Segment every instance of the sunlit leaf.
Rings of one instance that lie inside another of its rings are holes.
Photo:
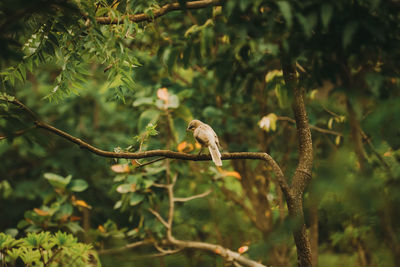
[[[179,144],[178,143],[177,150],[180,152],[189,152],[193,150],[193,146],[192,144],[185,141],[183,142]]]
[[[127,164],[116,164],[111,166],[112,171],[116,172],[117,173],[129,173],[130,171],[129,165]]]
[[[77,200],[73,203],[77,206],[88,208],[89,208],[90,210],[91,206],[87,204],[84,200]]]
[[[34,210],[34,212],[40,216],[48,216],[51,214],[47,211],[46,211],[36,208],[32,209]]]
[[[283,75],[283,74],[282,70],[271,70],[273,71],[269,71],[265,77],[265,81],[268,82],[272,81],[275,77],[282,77]]]
[[[259,127],[264,130],[268,132],[271,131],[269,130],[275,131],[276,129],[277,116],[273,113],[271,113],[266,116],[263,117],[258,123]]]
[[[68,184],[67,188],[72,191],[75,192],[81,192],[87,189],[88,187],[88,185],[86,181],[81,179],[74,179]]]
[[[241,179],[241,175],[238,172],[234,171],[223,171],[225,170],[221,171],[222,176],[227,177],[229,177],[230,176],[240,180]]]
[[[135,193],[131,195],[129,203],[132,206],[138,205],[139,203],[143,201],[144,197],[144,195],[140,194],[135,194]]]
[[[65,189],[70,182],[72,177],[72,176],[63,177],[59,175],[52,173],[45,173],[44,176],[44,178],[48,180],[51,185],[57,188]]]
[[[335,144],[338,145],[339,145],[341,140],[341,136],[338,135],[335,139]]]
[[[129,192],[133,192],[136,191],[136,185],[134,184],[121,184],[123,185],[119,185],[116,190],[119,193],[124,194]]]
[[[157,90],[157,97],[162,100],[167,104],[168,104],[170,94],[169,96],[169,94],[168,89],[164,87],[165,88],[161,88]]]

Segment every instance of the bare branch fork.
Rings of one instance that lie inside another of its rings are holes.
[[[179,240],[174,237],[172,233],[172,228],[175,204],[175,202],[186,202],[195,199],[207,196],[212,191],[207,191],[201,194],[189,197],[183,198],[174,198],[174,188],[177,178],[177,174],[173,177],[173,181],[169,184],[155,184],[156,187],[164,188],[168,191],[169,210],[167,219],[163,218],[160,213],[152,209],[148,209],[163,225],[167,229],[166,239],[161,242],[161,244],[166,246],[171,245],[179,248],[178,249],[172,250],[165,250],[160,247],[156,246],[156,249],[163,253],[174,253],[178,252],[183,249],[195,249],[207,251],[217,254],[224,258],[228,261],[253,267],[260,267],[265,266],[257,262],[249,259],[245,257],[238,253],[221,246],[203,242],[189,241]]]
[[[144,240],[128,244],[120,248],[109,249],[100,251],[99,254],[108,254],[124,252],[129,249],[141,246],[152,245],[159,253],[147,255],[143,257],[155,257],[164,256],[177,253],[185,249],[195,249],[210,252],[219,255],[236,266],[265,267],[265,265],[252,260],[245,257],[240,254],[222,246],[203,242],[179,240],[174,237],[172,233],[173,218],[175,209],[175,202],[185,202],[200,198],[205,197],[211,193],[211,189],[200,194],[191,196],[184,198],[178,198],[174,196],[174,189],[177,179],[177,173],[173,178],[171,184],[153,184],[153,186],[166,189],[168,195],[169,209],[168,214],[166,219],[157,211],[151,208],[148,209],[155,217],[166,229],[166,238],[160,241],[152,240]],[[165,249],[165,247],[171,247],[171,246],[175,248]]]

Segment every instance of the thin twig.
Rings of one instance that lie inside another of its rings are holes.
[[[310,129],[312,129],[322,133],[334,135],[339,136],[344,136],[341,133],[334,131],[326,129],[321,128],[313,125],[309,125]],[[287,121],[292,123],[296,123],[295,120],[289,117],[283,116],[279,116],[278,115],[277,120],[283,121]]]
[[[173,201],[176,202],[187,202],[195,199],[202,198],[208,195],[212,192],[212,190],[209,190],[205,191],[205,192],[201,194],[195,195],[189,197],[183,198],[174,198]]]
[[[325,105],[321,104],[322,107],[326,112],[335,117],[339,117],[341,116],[337,114],[327,108],[326,107]]]
[[[0,136],[0,140],[7,139],[7,138],[20,136],[29,131],[37,127],[34,125],[25,129],[20,130],[15,132],[10,135]]]
[[[119,248],[114,248],[110,249],[102,250],[97,253],[101,254],[111,254],[123,252],[130,249],[135,248],[140,246],[153,244],[153,241],[149,240],[144,240],[132,243],[131,243]]]
[[[164,254],[163,252],[151,254],[136,256],[135,255],[135,259],[150,258],[162,257],[178,253],[181,251],[182,251],[182,249],[178,249],[176,250],[170,251],[166,251]]]
[[[163,184],[153,183],[152,187],[153,186],[161,188],[166,188],[170,185]]]
[[[166,222],[158,212],[150,208],[148,209],[161,223],[168,229],[170,228],[169,224]]]
[[[179,252],[183,250],[181,248],[177,249],[169,250],[164,249],[161,247],[156,243],[153,244],[153,245],[157,250],[165,255],[174,254]]]
[[[24,104],[17,99],[15,97],[14,100],[10,101],[6,101],[8,102],[18,106],[24,110],[31,116],[33,120],[39,120],[39,117],[29,108]]]
[[[145,163],[141,163],[137,162],[137,159],[136,161],[139,165],[135,167],[135,169],[143,167],[147,165],[149,165],[156,162],[166,159],[166,157],[162,157],[155,159]]]
[[[174,239],[172,235],[172,228],[174,212],[174,194],[173,190],[176,183],[177,177],[178,177],[178,173],[177,173],[173,176],[173,180],[172,183],[168,185],[167,189],[168,193],[169,206],[168,221],[169,228],[167,228],[167,238],[168,240],[172,240]]]

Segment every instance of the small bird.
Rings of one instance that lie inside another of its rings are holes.
[[[208,147],[209,150],[211,155],[212,159],[216,166],[222,166],[221,155],[218,147],[220,146],[219,143],[218,137],[214,131],[209,125],[202,122],[198,120],[192,120],[188,125],[187,130],[192,131],[193,131],[193,135],[197,142],[201,144],[203,148],[204,147]]]

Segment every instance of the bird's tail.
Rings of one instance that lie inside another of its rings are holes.
[[[222,166],[221,155],[217,146],[216,145],[214,146],[210,146],[208,147],[211,155],[212,159],[216,166]]]

